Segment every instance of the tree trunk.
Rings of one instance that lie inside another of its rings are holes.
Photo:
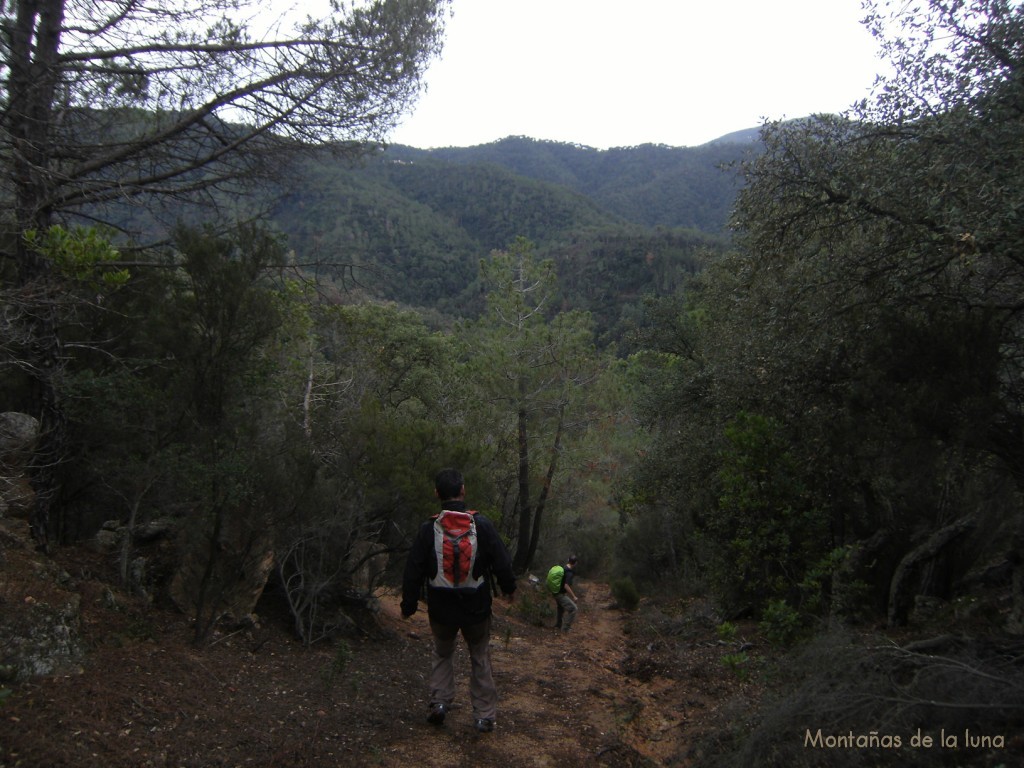
[[[531,529],[529,463],[529,450],[527,416],[525,405],[525,394],[526,380],[521,376],[519,381],[520,397],[520,404],[517,415],[518,427],[517,443],[518,447],[518,538],[512,567],[516,573],[523,573],[528,565]]]
[[[555,472],[556,472],[564,423],[564,417],[566,405],[564,399],[559,408],[559,414],[547,472],[536,507],[534,511],[532,529],[528,550],[524,559],[524,571],[532,562],[538,547],[543,515]]]
[[[10,161],[15,189],[15,216],[18,236],[28,229],[47,224],[50,216],[50,194],[53,183],[49,166],[54,120],[54,101],[59,73],[57,66],[64,14],[64,0],[41,0],[17,4],[17,18],[10,28],[7,88],[9,100],[4,122],[14,149]],[[20,276],[23,283],[36,276],[32,267],[38,267],[38,260],[30,257],[19,265]]]
[[[57,532],[50,512],[60,485],[58,471],[63,460],[67,431],[66,417],[60,403],[59,382],[63,367],[63,352],[54,316],[60,289],[53,284],[49,260],[28,248],[23,236],[27,230],[43,230],[50,224],[53,177],[50,166],[55,91],[58,77],[57,65],[64,12],[64,0],[17,3],[17,17],[8,29],[8,102],[3,126],[9,136],[12,150],[8,163],[14,190],[14,233],[18,283],[31,298],[22,318],[31,338],[27,351],[27,370],[33,371],[33,408],[40,424],[40,442],[31,465],[32,486],[36,493],[35,507],[30,518],[30,528],[39,548],[46,551]]]
[[[901,561],[891,581],[888,611],[888,626],[904,625],[907,620],[911,603],[914,596],[913,591],[916,585],[915,580],[921,566],[937,557],[944,549],[975,528],[976,522],[972,519],[968,518],[956,522],[935,532],[922,544],[907,554]]]

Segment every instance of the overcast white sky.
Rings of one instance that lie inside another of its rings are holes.
[[[389,141],[421,148],[478,145],[514,135],[606,148],[651,143],[693,147],[736,130],[758,126],[768,119],[801,117],[816,112],[838,112],[868,94],[880,65],[874,40],[863,26],[860,0],[617,0],[454,0],[442,59],[434,61],[427,75],[428,88],[409,117],[390,135]]]

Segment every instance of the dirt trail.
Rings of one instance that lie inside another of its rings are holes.
[[[606,766],[610,768],[688,766],[695,738],[715,720],[717,708],[735,692],[736,678],[725,671],[711,630],[660,637],[652,619],[644,619],[642,631],[628,632],[636,622],[613,606],[607,585],[582,579],[577,584],[581,607],[571,634],[526,619],[551,606],[550,598],[521,583],[533,611],[496,601],[492,641],[494,669],[500,697],[497,728],[490,734],[475,733],[468,701],[468,654],[460,640],[456,656],[457,704],[442,728],[425,722],[431,641],[425,611],[402,621],[396,594],[381,595],[378,620],[347,638],[306,648],[296,641],[279,596],[257,606],[262,621],[255,627],[218,634],[202,650],[191,646],[192,626],[174,607],[149,604],[118,589],[107,563],[88,551],[62,552],[53,566],[65,574],[58,580],[44,579],[31,550],[11,548],[0,562],[0,611],[61,604],[71,598],[82,607],[77,627],[85,653],[72,670],[12,685],[0,708],[0,768],[312,768],[469,766],[507,768]]]
[[[686,716],[676,703],[674,682],[652,676],[642,682],[623,673],[629,653],[624,633],[625,615],[614,607],[607,584],[589,583],[576,590],[582,594],[575,624],[570,634],[523,623],[502,602],[497,600],[492,644],[495,675],[501,697],[497,729],[492,734],[475,734],[467,700],[468,655],[461,644],[456,661],[461,706],[457,706],[441,729],[420,722],[426,709],[415,709],[404,716],[413,718],[408,737],[396,741],[385,752],[383,766],[403,766],[418,760],[426,766],[474,765],[520,767],[607,766],[664,765],[684,749]],[[417,613],[406,633],[416,642],[424,669],[429,662],[430,637],[425,617]]]

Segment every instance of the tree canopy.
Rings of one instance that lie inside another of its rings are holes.
[[[1021,486],[1021,375],[1020,153],[1024,12],[1017,3],[933,0],[922,10],[874,3],[869,18],[894,66],[894,76],[879,83],[877,95],[846,116],[825,116],[764,127],[764,154],[746,163],[735,215],[736,248],[695,280],[685,305],[666,312],[646,358],[652,426],[658,439],[645,473],[679,514],[694,523],[709,546],[699,557],[737,550],[767,567],[785,555],[785,583],[777,582],[778,569],[762,569],[757,596],[733,568],[720,571],[719,589],[763,607],[769,599],[785,598],[797,606],[819,605],[822,594],[841,606],[856,582],[871,592],[873,610],[886,610],[892,623],[905,622],[913,594],[944,594],[951,580],[991,553],[993,524],[1016,553],[1020,520],[1007,512]],[[771,536],[758,534],[749,521],[774,520]],[[976,527],[986,530],[978,539],[967,536]]]
[[[178,206],[192,195],[245,178],[286,147],[307,143],[380,141],[418,94],[423,69],[440,48],[446,0],[390,0],[353,4],[332,0],[328,16],[276,20],[256,4],[237,0],[146,0],[142,2],[93,3],[74,0],[13,1],[3,5],[0,74],[2,188],[15,232],[44,227],[71,214],[102,221],[104,207],[120,203],[151,205],[171,196]]]
[[[446,0],[386,0],[354,4],[333,0],[326,17],[268,22],[255,4],[218,0],[151,0],[101,3],[73,0],[14,1],[0,5],[0,182],[3,271],[19,292],[10,326],[23,341],[4,363],[26,373],[28,408],[40,414],[43,444],[37,455],[38,510],[34,527],[39,538],[47,537],[48,505],[65,452],[65,419],[59,393],[67,360],[62,335],[69,300],[84,298],[67,279],[61,247],[75,239],[54,240],[53,225],[109,224],[129,236],[154,235],[153,222],[162,222],[168,234],[177,222],[195,223],[229,207],[228,220],[244,216],[243,183],[269,170],[282,152],[328,141],[357,152],[366,140],[380,139],[418,94],[424,66],[440,50]],[[89,262],[101,271],[109,268],[110,254]],[[58,247],[38,247],[45,237]],[[132,227],[133,215],[145,225]]]

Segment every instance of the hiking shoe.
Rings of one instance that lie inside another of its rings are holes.
[[[489,718],[477,718],[474,725],[477,732],[484,733],[493,731],[494,727],[494,720]]]
[[[432,704],[430,708],[430,712],[427,717],[427,722],[434,725],[439,725],[443,724],[448,708],[445,704]]]

